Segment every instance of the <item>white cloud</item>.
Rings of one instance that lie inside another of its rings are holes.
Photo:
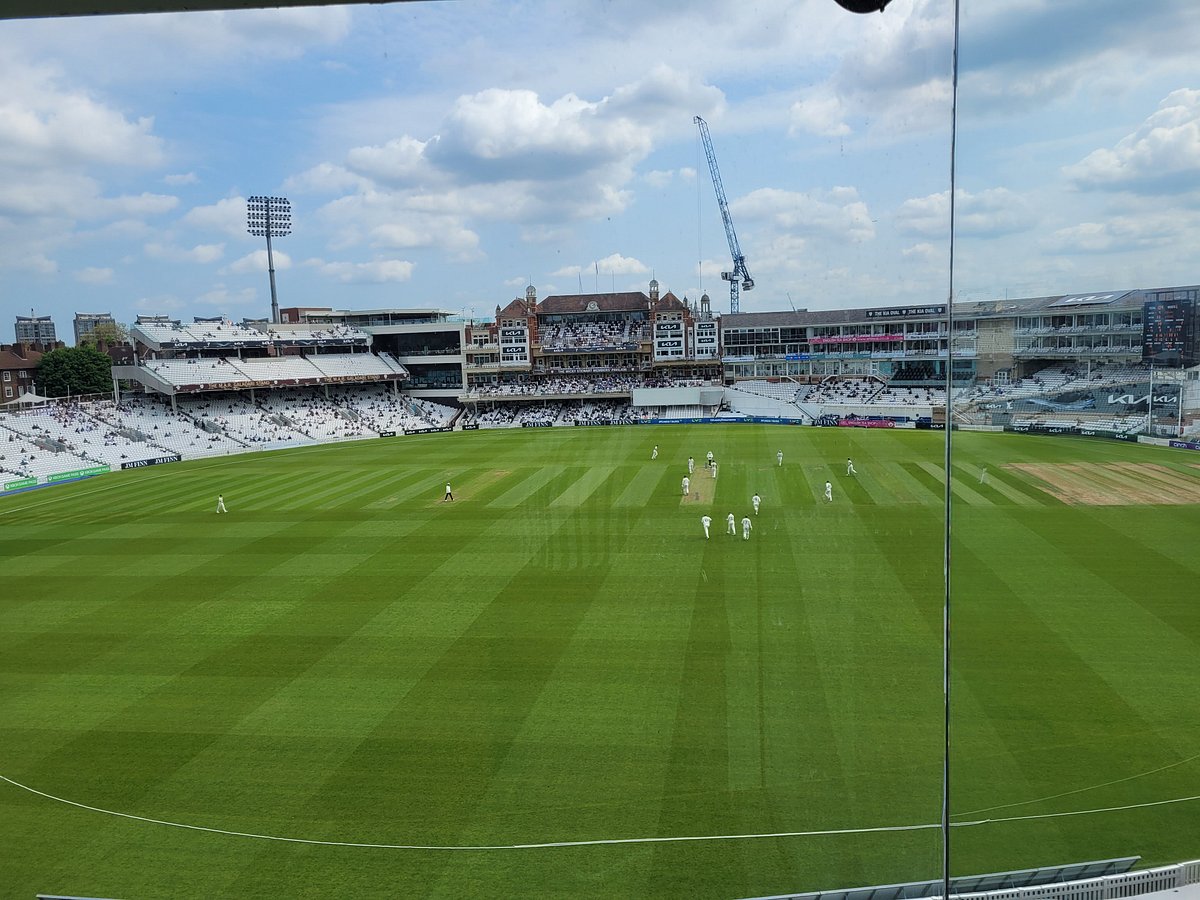
[[[1145,120],[1136,131],[1122,139],[1112,148],[1098,148],[1078,163],[1063,169],[1066,176],[1082,189],[1132,190],[1148,193],[1196,191],[1200,177],[1200,90],[1181,89],[1173,92],[1160,103],[1158,110]]]
[[[227,265],[220,270],[220,274],[234,274],[243,275],[248,274],[267,273],[269,268],[268,252],[264,249],[254,251]],[[280,271],[290,269],[292,265],[291,257],[285,253],[275,249],[272,254],[275,270]]]
[[[76,280],[88,284],[101,284],[112,283],[114,279],[114,269],[106,267],[86,267],[76,272],[75,275]]]
[[[845,111],[843,106],[835,96],[814,90],[809,95],[793,104],[790,110],[791,130],[808,132],[819,136],[834,137],[844,136],[851,132],[851,128],[844,120]]]
[[[254,304],[257,300],[257,291],[253,288],[246,288],[238,290],[230,290],[224,283],[219,283],[197,296],[195,302],[201,305],[226,310],[231,307],[242,307]]]
[[[527,244],[562,244],[571,237],[572,232],[569,227],[563,226],[534,224],[521,226],[519,233],[520,240]]]
[[[860,198],[856,190],[850,187],[836,187],[824,192],[801,193],[772,188],[762,188],[732,202],[731,207],[735,220],[741,223],[763,222],[776,229],[795,234],[832,240],[860,242],[874,238],[875,231],[867,205]]]
[[[0,56],[0,82],[5,84],[4,96],[0,100],[0,165],[22,170],[73,169],[88,166],[106,166],[143,169],[159,166],[163,158],[162,140],[152,133],[153,119],[147,116],[133,120],[80,90],[65,86],[62,72],[45,65],[31,66],[11,58],[5,63]]]
[[[423,137],[406,134],[381,144],[360,146],[348,151],[344,165],[326,162],[310,169],[297,181],[313,188],[352,190],[358,199],[344,197],[325,208],[331,215],[341,207],[392,207],[388,221],[347,227],[356,234],[373,234],[387,246],[414,246],[410,232],[430,233],[429,222],[411,216],[415,212],[441,217],[434,230],[455,255],[474,254],[477,240],[467,220],[503,221],[532,229],[523,238],[537,243],[544,229],[619,213],[629,206],[637,166],[654,148],[656,141],[676,129],[681,108],[707,112],[723,104],[721,92],[692,74],[658,64],[642,77],[614,89],[609,95],[593,101],[568,92],[547,101],[530,89],[491,88],[459,96],[430,135]],[[679,178],[695,178],[694,169],[680,169]],[[651,183],[665,176],[653,174]]]
[[[212,205],[194,207],[181,218],[184,224],[200,229],[222,233],[231,237],[242,237],[246,235],[247,211],[245,197],[232,197],[223,199]]]
[[[911,257],[926,263],[933,262],[945,263],[947,260],[945,247],[926,242],[920,242],[902,250],[902,254],[906,257]]]
[[[431,208],[421,209],[411,196],[380,190],[368,190],[339,198],[320,208],[316,214],[331,235],[330,246],[337,250],[366,243],[375,249],[394,250],[435,247],[445,252],[457,262],[478,258],[479,235],[464,225],[464,216],[449,202],[444,209]]]
[[[144,252],[148,258],[176,262],[211,263],[223,258],[224,253],[224,244],[209,244],[197,245],[189,249],[167,244],[152,242],[144,245]]]
[[[960,189],[956,193],[955,227],[958,236],[993,237],[1027,230],[1036,222],[1036,216],[1030,203],[1023,197],[1005,188],[991,188],[976,194]],[[949,190],[906,201],[898,208],[895,219],[898,231],[903,234],[932,238],[948,238],[950,221]]]
[[[295,176],[288,178],[284,184],[284,191],[291,193],[333,193],[370,188],[370,180],[350,171],[344,167],[327,162],[323,162]],[[351,149],[350,153],[357,152]]]
[[[689,167],[682,167],[678,169],[652,170],[644,173],[640,178],[651,187],[660,188],[666,186],[677,180],[687,183],[694,182],[696,175],[696,169]]]
[[[593,268],[603,273],[619,275],[642,274],[651,271],[648,266],[635,258],[626,257],[617,252],[596,261]]]
[[[436,171],[428,163],[425,154],[428,143],[405,135],[380,146],[367,146],[354,148],[348,152],[346,167],[351,173],[394,187],[415,185],[429,179]]]
[[[1137,216],[1116,216],[1100,222],[1086,222],[1056,230],[1045,242],[1045,249],[1055,253],[1078,254],[1128,252],[1172,244],[1198,225],[1196,212],[1174,211],[1145,213]]]
[[[349,8],[331,7],[212,11],[120,17],[131,21],[111,21],[101,18],[72,22],[58,32],[70,34],[73,26],[79,28],[80,54],[86,59],[95,49],[92,44],[109,47],[108,64],[116,70],[105,74],[110,79],[140,80],[149,77],[165,81],[177,81],[183,72],[204,71],[205,80],[230,78],[230,73],[281,60],[294,59],[315,48],[334,45],[347,37],[353,17]]]
[[[39,253],[31,255],[11,260],[10,264],[12,268],[44,275],[49,275],[57,273],[59,269],[58,262]]]
[[[626,257],[619,253],[613,253],[606,257],[584,265],[571,265],[563,267],[551,273],[551,277],[575,277],[585,273],[594,274],[598,272],[601,276],[643,274],[650,272],[650,267],[635,258]]]
[[[408,281],[411,277],[415,266],[413,262],[391,259],[383,259],[362,263],[340,262],[328,262],[318,259],[306,260],[305,265],[316,269],[321,275],[344,284],[373,284],[394,283]]]
[[[164,175],[163,182],[171,186],[180,186],[198,183],[198,178],[194,172],[189,172],[185,173]]]
[[[104,214],[128,218],[146,217],[163,214],[176,208],[179,202],[177,196],[143,193],[139,195],[120,196],[104,199],[99,205]]]
[[[161,295],[157,296],[139,298],[133,302],[134,309],[150,315],[166,314],[184,309],[186,305],[180,298],[170,295]]]

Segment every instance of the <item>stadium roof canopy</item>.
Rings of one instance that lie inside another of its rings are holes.
[[[36,18],[189,11],[344,5],[326,0],[272,0],[265,2],[258,0],[8,0],[0,6],[0,19]],[[370,3],[393,2],[411,2],[411,0],[365,0]]]
[[[1058,295],[1032,298],[985,301],[961,301],[954,304],[954,315],[959,318],[1001,318],[1039,314],[1057,315],[1093,311],[1099,312],[1140,309],[1148,291],[1124,289],[1090,294]],[[876,307],[811,311],[807,310],[728,314],[721,316],[723,328],[796,327],[843,324],[849,322],[882,323],[888,320],[935,319],[945,317],[945,303],[918,307]]]

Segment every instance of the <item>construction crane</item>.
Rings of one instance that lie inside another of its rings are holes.
[[[698,127],[705,150],[718,203],[725,229],[733,264],[732,271],[722,272],[720,277],[730,283],[730,311],[735,314],[740,311],[740,290],[752,290],[755,283],[746,266],[745,257],[740,248],[730,213],[710,136],[706,122],[699,116],[694,116],[694,122]]]

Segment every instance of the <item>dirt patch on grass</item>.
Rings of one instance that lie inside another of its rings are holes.
[[[1103,506],[1132,505],[1180,505],[1200,503],[1200,481],[1161,465],[1149,463],[1113,463],[1093,465],[1071,464],[1034,464],[1016,463],[1004,467],[1036,478],[1043,490],[1067,504]]]

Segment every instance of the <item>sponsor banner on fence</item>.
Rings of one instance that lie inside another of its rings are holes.
[[[895,427],[895,421],[891,419],[861,418],[841,418],[836,422],[839,427],[893,428]]]
[[[473,423],[467,423],[462,426],[462,430],[479,430],[480,426],[478,422]]]
[[[1007,432],[1058,435],[1066,434],[1070,435],[1094,437],[1130,442],[1138,442],[1138,435],[1121,434],[1071,426],[1049,426],[1036,423],[1008,425],[1003,426],[1003,430]]]
[[[378,431],[378,436],[382,438],[385,437],[396,437],[396,431]]]
[[[1175,448],[1194,450],[1200,450],[1200,442],[1177,440],[1168,440],[1168,446]]]
[[[121,469],[129,469],[152,466],[162,464],[180,462],[182,458],[179,454],[171,454],[149,459],[130,461],[121,463]]]
[[[111,471],[111,467],[106,464],[75,470],[49,475],[46,480],[49,483],[97,475],[107,473]]]
[[[521,423],[523,428],[530,428],[551,427],[553,423],[548,421],[540,421],[528,422],[529,421]]]
[[[38,482],[37,477],[29,477],[4,483],[3,488],[6,491],[14,490],[36,486]]]
[[[430,427],[432,428],[410,429],[405,429],[405,435],[412,435],[432,433],[438,433],[449,432],[453,430],[451,427]]]

